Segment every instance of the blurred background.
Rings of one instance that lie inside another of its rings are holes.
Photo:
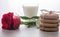
[[[30,5],[28,4],[38,5],[39,6],[37,14],[39,16],[41,14],[40,10],[43,9],[51,10],[60,11],[60,0],[0,0],[0,17],[1,17],[3,13],[12,12],[14,12],[16,15],[16,13],[21,16],[24,16],[23,9],[23,5]]]
[[[37,16],[40,16],[41,13],[41,11],[40,11],[41,9],[47,9],[47,10],[60,11],[60,0],[0,0],[0,24],[1,24],[1,17],[2,17],[2,14],[7,13],[7,12],[14,12],[15,15],[17,15],[18,14],[19,16],[24,16],[23,5],[29,5],[32,4],[32,5],[38,5],[40,7],[38,8]],[[6,33],[6,31],[5,32],[0,30],[0,36],[4,36],[5,37],[6,34],[6,35],[11,37],[11,35],[14,35],[15,37],[19,36],[22,37],[23,36],[23,37],[40,37],[41,36],[41,37],[57,37],[60,36],[60,30],[59,33],[57,32],[56,33],[52,33],[53,32],[49,33],[48,32],[46,33],[46,32],[40,32],[39,30],[36,29],[36,28],[31,28],[29,29],[28,28],[26,29],[25,27],[23,28],[23,27],[20,28],[21,31],[18,30],[17,31],[9,31]],[[16,14],[16,13],[18,13]],[[9,33],[9,32],[11,32]],[[15,33],[13,34],[13,33]],[[53,34],[53,35],[52,35]],[[15,35],[16,35],[16,36]],[[24,36],[23,35],[24,35]],[[43,36],[44,35],[44,36]]]

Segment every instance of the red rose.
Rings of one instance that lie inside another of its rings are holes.
[[[18,29],[20,25],[21,21],[19,17],[18,16],[14,16],[13,13],[9,12],[9,13],[3,15],[2,18],[2,28],[5,29],[11,30],[16,29]]]
[[[17,16],[13,16],[13,23],[14,23],[13,27],[14,29],[18,29],[21,22],[19,17]]]

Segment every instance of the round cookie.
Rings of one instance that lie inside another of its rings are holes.
[[[40,26],[51,28],[51,27],[55,28],[53,27],[58,27],[59,25],[60,24],[55,24],[43,23],[41,21]]]
[[[40,19],[41,22],[48,23],[59,23],[59,20],[52,20],[44,19]]]
[[[51,32],[58,31],[60,29],[57,27],[55,28],[44,28],[45,31],[50,31]]]
[[[49,13],[45,13],[40,16],[42,19],[59,19],[59,16],[51,11]]]
[[[59,30],[59,28],[58,27],[54,28],[52,28],[40,27],[40,30],[51,32],[54,32]]]

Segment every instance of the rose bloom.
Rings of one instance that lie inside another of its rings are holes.
[[[3,14],[2,18],[1,22],[2,20],[2,29],[13,30],[18,29],[20,25],[21,21],[19,17],[14,15],[12,12],[10,12],[6,14]]]

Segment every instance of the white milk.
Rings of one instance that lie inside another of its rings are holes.
[[[24,14],[24,15],[28,17],[37,16],[38,6],[23,6]]]

